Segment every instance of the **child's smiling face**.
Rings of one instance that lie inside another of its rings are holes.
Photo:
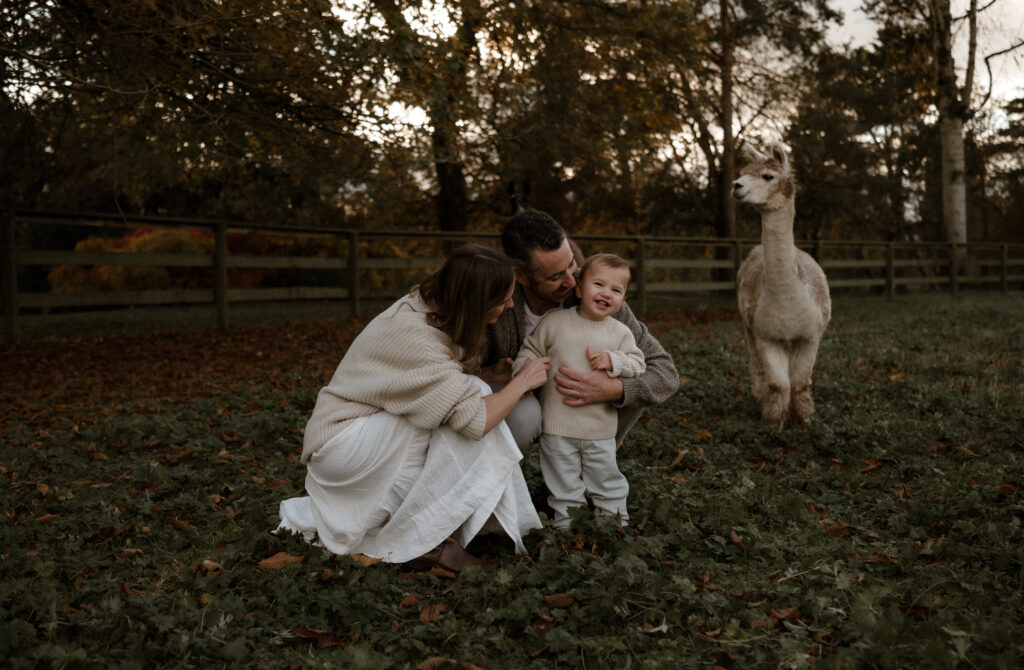
[[[626,267],[615,268],[599,263],[594,263],[587,268],[586,273],[580,280],[576,288],[576,292],[581,301],[579,312],[583,317],[593,320],[598,321],[616,313],[624,300],[630,279],[630,270]]]

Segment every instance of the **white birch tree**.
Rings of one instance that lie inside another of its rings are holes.
[[[1024,46],[1024,41],[983,57],[988,73],[989,86],[986,93],[978,95],[974,88],[977,77],[979,16],[1006,0],[990,0],[980,8],[977,0],[970,0],[963,15],[953,16],[951,0],[901,0],[884,2],[869,0],[864,4],[869,13],[893,23],[916,22],[926,26],[931,43],[935,103],[941,147],[942,221],[946,240],[955,245],[967,242],[967,180],[965,134],[971,120],[989,100],[992,88],[991,59]],[[954,39],[959,28],[966,22],[966,53],[960,57],[965,64],[958,63],[954,54]]]

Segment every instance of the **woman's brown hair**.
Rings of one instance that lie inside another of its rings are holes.
[[[486,316],[488,311],[503,303],[514,281],[512,266],[508,259],[493,249],[482,245],[468,244],[453,250],[440,269],[426,278],[414,289],[432,310],[428,316],[428,322],[449,336],[460,349],[460,363],[467,372],[475,370],[479,361],[479,351],[484,341],[487,323]]]

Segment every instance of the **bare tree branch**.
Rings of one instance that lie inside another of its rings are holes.
[[[963,104],[969,107],[971,95],[973,87],[976,59],[977,43],[977,0],[970,0],[969,17],[969,29],[968,60],[962,96]]]
[[[979,109],[985,105],[990,98],[992,93],[994,82],[990,61],[994,58],[1011,52],[1024,46],[1024,40],[1005,49],[989,54],[984,57],[984,61],[988,76],[988,89],[982,101],[979,105]]]
[[[976,12],[979,13],[983,12],[990,8],[999,2],[999,0],[990,0],[990,2],[982,7],[977,8]],[[952,20],[955,22],[961,21],[970,17],[971,12],[976,10],[969,10],[968,13],[958,17],[954,17]]]

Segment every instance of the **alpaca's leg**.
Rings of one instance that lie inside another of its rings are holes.
[[[811,414],[813,414],[815,409],[811,391],[811,378],[819,344],[818,340],[797,342],[794,346],[789,369],[791,381],[791,416],[800,422],[806,424]]]
[[[752,395],[759,406],[767,392],[768,386],[763,364],[760,357],[753,332],[749,328],[745,328],[745,333],[749,356],[749,360],[752,390]]]
[[[764,368],[766,387],[764,395],[759,401],[764,420],[780,429],[783,425],[789,413],[790,398],[789,365],[788,354],[784,347],[771,341],[759,340],[757,346],[760,359]]]

